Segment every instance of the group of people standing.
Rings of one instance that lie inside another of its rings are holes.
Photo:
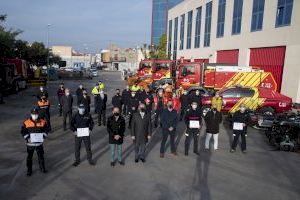
[[[125,165],[122,156],[122,146],[125,136],[126,126],[130,131],[132,140],[134,144],[135,156],[135,162],[146,162],[145,154],[146,146],[152,135],[152,114],[154,114],[154,127],[161,127],[162,139],[160,149],[160,157],[164,159],[166,142],[170,136],[170,142],[171,152],[174,156],[178,156],[175,145],[176,131],[178,122],[183,120],[186,126],[185,136],[185,149],[184,154],[188,157],[191,141],[194,140],[194,153],[199,155],[198,140],[203,123],[203,118],[206,125],[206,132],[205,149],[209,149],[210,140],[213,136],[214,142],[214,149],[218,150],[218,142],[219,126],[222,121],[222,116],[221,112],[223,100],[218,94],[212,99],[212,105],[204,117],[202,113],[202,97],[199,89],[193,93],[188,93],[185,91],[179,98],[175,93],[171,98],[167,98],[163,89],[159,89],[154,96],[150,91],[149,88],[143,89],[136,84],[131,87],[127,86],[122,92],[118,89],[115,90],[115,95],[111,98],[112,110],[111,114],[107,119],[106,114],[108,98],[104,91],[105,85],[100,80],[93,89],[92,87],[91,93],[94,97],[94,111],[98,119],[98,126],[106,126],[111,152],[111,166],[115,166],[116,160],[121,165]],[[77,167],[80,163],[80,153],[81,143],[84,142],[87,154],[87,158],[90,165],[96,165],[92,158],[90,135],[94,127],[94,122],[91,113],[91,98],[86,90],[81,83],[76,91],[77,101],[77,112],[73,114],[73,97],[68,89],[61,83],[57,91],[57,95],[59,104],[59,116],[63,116],[62,125],[65,132],[67,129],[67,117],[69,124],[69,129],[73,132],[75,139],[75,159],[73,166]],[[35,150],[37,151],[41,172],[46,173],[44,158],[43,141],[52,130],[50,120],[50,103],[48,99],[48,92],[41,86],[37,96],[38,100],[37,107],[32,110],[30,118],[25,120],[22,127],[21,132],[27,144],[27,175],[31,177],[32,171],[32,157]],[[233,120],[234,128],[238,127],[239,129],[234,130],[234,138],[231,149],[231,153],[235,151],[238,141],[239,136],[242,135],[242,151],[246,151],[246,129],[248,121],[248,116],[245,111],[245,106],[241,105],[241,109],[233,115]],[[126,115],[128,119],[128,125],[126,125]]]

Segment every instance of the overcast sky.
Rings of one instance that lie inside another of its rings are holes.
[[[5,26],[8,28],[20,29],[24,31],[20,38],[30,42],[34,41],[38,41],[46,43],[47,39],[47,24],[51,24],[50,29],[50,46],[55,45],[69,45],[78,50],[83,50],[85,44],[90,52],[95,53],[106,47],[111,41],[125,47],[133,47],[140,44],[150,42],[151,28],[151,0],[0,0],[0,14],[7,14],[7,19]]]

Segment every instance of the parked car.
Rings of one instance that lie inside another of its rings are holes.
[[[291,110],[292,106],[292,99],[288,97],[270,89],[264,88],[246,87],[242,87],[236,86],[234,87],[230,87],[222,89],[219,93],[223,100],[223,104],[222,111],[228,113],[233,113],[238,110],[241,104],[245,104],[248,109],[259,113],[265,115],[273,115],[276,113],[280,113],[285,112]],[[204,97],[202,100],[203,107],[202,111],[204,115],[210,106],[212,97]]]
[[[91,68],[90,70],[92,74],[93,77],[98,77],[99,75],[98,70],[95,68]]]
[[[90,69],[86,69],[68,68],[61,68],[57,70],[58,78],[60,79],[69,78],[73,78],[77,79],[86,78],[91,79],[93,78],[92,71],[91,73]]]

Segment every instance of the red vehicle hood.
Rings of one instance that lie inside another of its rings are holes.
[[[264,88],[260,88],[259,91],[259,96],[260,98],[273,99],[277,99],[287,101],[292,101],[292,99],[291,98],[281,94],[275,91],[268,89]]]

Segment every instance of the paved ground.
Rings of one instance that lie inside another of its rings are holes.
[[[133,162],[134,156],[133,147],[130,137],[126,137],[123,149],[126,165],[122,167],[118,165],[114,168],[110,167],[108,139],[105,127],[95,127],[92,137],[92,149],[94,158],[97,162],[96,166],[89,166],[86,160],[84,148],[82,150],[82,163],[78,168],[71,167],[74,157],[74,139],[71,133],[62,131],[61,119],[57,115],[57,110],[55,104],[52,109],[52,124],[54,132],[45,143],[45,151],[46,163],[49,173],[45,175],[39,172],[36,155],[34,159],[34,170],[32,178],[26,177],[25,161],[26,157],[26,146],[20,134],[20,127],[36,99],[32,96],[35,92],[35,88],[30,88],[16,95],[12,95],[6,98],[6,105],[0,105],[0,136],[1,140],[0,147],[0,199],[35,199],[39,200],[58,199],[98,199],[114,199],[174,200],[178,199],[187,200],[235,200],[246,199],[253,200],[268,199],[277,200],[300,199],[300,158],[298,153],[272,151],[263,134],[250,128],[248,140],[248,153],[244,155],[238,151],[233,154],[229,153],[229,145],[231,138],[231,132],[228,128],[226,121],[222,126],[219,142],[220,148],[218,152],[203,152],[204,134],[201,134],[200,143],[201,151],[199,157],[191,153],[189,157],[183,156],[184,146],[184,126],[181,122],[178,127],[177,143],[179,156],[175,158],[168,153],[164,159],[159,158],[159,150],[161,137],[159,129],[153,131],[154,136],[148,146],[147,152],[148,156],[145,164]],[[100,77],[106,84],[110,99],[115,88],[125,88],[125,83],[120,80],[120,74],[113,72],[103,72]],[[48,85],[51,101],[55,103],[56,88],[60,82],[53,82]],[[65,85],[74,91],[80,81],[72,81],[65,81]],[[84,81],[84,85],[91,89],[98,79]]]

